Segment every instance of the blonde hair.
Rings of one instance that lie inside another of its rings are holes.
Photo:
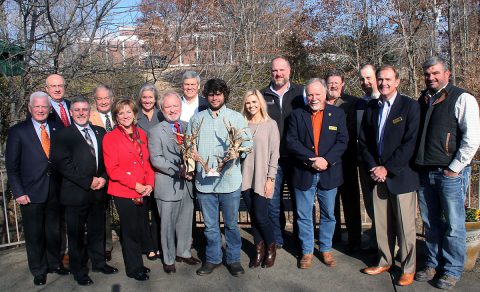
[[[263,121],[265,121],[271,119],[267,112],[267,107],[266,102],[262,94],[259,90],[254,88],[255,89],[248,90],[245,94],[243,98],[242,104],[242,108],[241,112],[244,117],[248,120],[251,118],[246,108],[246,99],[251,96],[256,96],[259,102],[260,108],[260,113]]]

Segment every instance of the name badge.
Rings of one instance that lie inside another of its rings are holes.
[[[274,104],[275,103],[274,100],[270,100],[272,101],[266,101],[266,104]]]
[[[397,124],[401,122],[403,120],[402,117],[399,117],[393,120],[393,124]]]
[[[328,129],[333,131],[337,131],[337,127],[335,126],[329,126]]]

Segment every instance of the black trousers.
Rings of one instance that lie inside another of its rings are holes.
[[[137,273],[141,272],[143,268],[142,247],[142,243],[145,231],[145,216],[147,205],[145,204],[139,206],[134,204],[134,202],[129,198],[114,197],[114,201],[120,218],[120,236],[122,247],[122,252],[127,276],[134,277]]]
[[[253,238],[254,238],[254,243],[257,244],[264,239],[266,245],[270,245],[270,244],[275,242],[275,238],[271,225],[269,215],[269,199],[266,198],[257,194],[251,189],[248,190],[241,193],[249,211],[251,217]]]
[[[60,244],[60,207],[56,193],[53,187],[53,182],[51,182],[48,196],[46,202],[37,204],[31,203],[20,206],[22,216],[28,263],[31,273],[35,276],[46,274],[51,270],[53,270],[61,266]]]
[[[346,160],[351,164],[345,163],[343,165],[344,182],[338,189],[338,194],[336,198],[335,211],[334,209],[336,222],[334,238],[338,240],[341,236],[341,228],[340,199],[342,200],[343,210],[347,230],[349,247],[356,247],[361,245],[361,223],[360,200],[359,184],[356,164]]]
[[[159,234],[160,228],[160,220],[157,205],[152,193],[149,197],[144,197],[144,204],[146,205],[144,219],[144,230],[142,233],[142,252],[146,254],[152,251],[156,253],[156,252],[160,250]]]
[[[88,274],[88,269],[87,264],[89,257],[91,261],[93,269],[102,269],[105,265],[105,202],[94,200],[91,204],[87,204],[78,206],[65,206],[66,215],[65,216],[67,225],[69,254],[69,261],[70,269],[75,278],[81,279]],[[85,239],[85,226],[87,229],[87,234]]]

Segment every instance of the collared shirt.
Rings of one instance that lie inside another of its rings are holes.
[[[41,131],[41,126],[42,124],[32,118],[31,120],[32,120],[33,125],[38,138],[39,138],[40,142],[42,142]],[[45,125],[45,128],[48,135],[51,140],[51,138],[50,131],[48,123],[44,122],[43,125]]]
[[[98,111],[100,117],[103,123],[103,125],[107,126],[106,125],[106,115],[110,116],[109,117],[110,123],[112,127],[112,129],[115,124],[113,121],[111,113],[111,111],[107,112],[108,113],[103,113]]]
[[[311,116],[313,132],[314,142],[315,153],[317,157],[318,155],[318,147],[320,142],[320,138],[323,121],[323,118],[324,110],[319,110],[321,111],[313,112],[312,110]]]
[[[240,131],[245,131],[242,135],[244,139],[241,147],[252,147],[253,145],[251,133],[245,118],[239,113],[225,107],[225,104],[218,112],[218,116],[215,117],[211,109],[204,110],[194,115],[191,119],[187,127],[187,135],[191,135],[192,131],[198,134],[197,141],[197,151],[204,161],[208,161],[208,167],[214,169],[218,167],[217,156],[221,159],[225,156],[225,152],[230,144],[227,131],[225,124],[230,125]],[[218,177],[208,177],[199,162],[196,163],[196,173],[195,184],[198,191],[204,193],[230,193],[235,191],[241,186],[242,178],[240,167],[240,159],[233,161],[229,161],[225,166]],[[200,128],[197,127],[202,123]]]
[[[190,119],[194,114],[198,113],[199,101],[199,99],[198,95],[197,95],[192,102],[188,103],[184,96],[182,96],[182,110],[180,120],[188,123]]]
[[[169,122],[169,124],[173,132],[176,133],[177,131],[175,127],[175,122]],[[180,132],[183,132],[182,123],[179,121],[176,122],[178,123],[180,128]]]
[[[88,132],[92,140],[93,145],[95,150],[95,154],[97,169],[98,167],[98,146],[96,136],[93,130],[88,123],[87,126],[83,127],[78,125],[75,123],[74,123],[77,128],[80,132],[85,140],[86,142],[85,132],[83,131],[86,127],[88,130]]]
[[[385,100],[382,98],[379,99],[378,102],[380,108],[378,122],[378,133],[377,142],[378,154],[381,156],[382,153],[383,143],[384,130],[386,122],[387,119],[390,111],[395,101],[397,94],[395,91],[395,95],[389,100]]]
[[[58,115],[60,118],[61,116],[60,107],[58,102],[54,100],[50,97],[49,96],[51,106],[52,106],[55,111]],[[61,103],[63,106],[66,112],[66,115],[71,125],[72,121],[70,115],[69,110],[65,101],[66,100],[62,100]]]
[[[455,104],[455,117],[458,122],[458,126],[462,133],[462,138],[458,149],[454,158],[448,168],[455,172],[460,172],[465,166],[469,165],[478,150],[480,143],[480,129],[479,106],[477,101],[474,96],[464,91],[458,98]],[[431,96],[428,92],[430,107],[433,103],[440,95],[439,93],[445,89],[446,85]]]

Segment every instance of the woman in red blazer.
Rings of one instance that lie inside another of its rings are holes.
[[[147,138],[145,132],[136,126],[134,120],[138,110],[134,101],[129,99],[119,99],[113,104],[112,115],[116,121],[116,128],[105,136],[103,140],[103,147],[106,170],[109,177],[108,194],[112,195],[120,218],[121,237],[122,250],[127,276],[143,282],[149,278],[147,274],[150,270],[143,265],[142,252],[142,238],[147,232],[144,219],[147,205],[143,203],[143,197],[151,195],[154,185],[154,172],[150,164]]]

